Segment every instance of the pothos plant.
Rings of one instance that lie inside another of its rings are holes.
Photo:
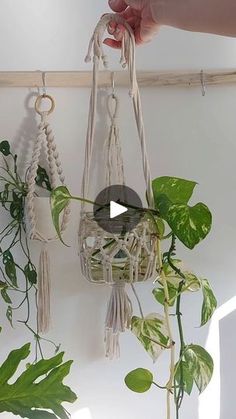
[[[213,372],[213,361],[211,356],[204,348],[197,344],[189,343],[185,341],[181,303],[183,297],[187,296],[189,292],[201,291],[203,296],[200,325],[204,326],[211,318],[217,304],[216,300],[208,280],[200,277],[186,269],[181,261],[176,255],[176,248],[178,241],[191,250],[209,234],[212,223],[212,215],[207,207],[202,202],[190,207],[189,202],[197,182],[165,176],[153,180],[153,191],[155,203],[155,210],[143,209],[152,218],[158,238],[156,251],[158,260],[157,274],[153,295],[163,314],[154,313],[144,316],[141,308],[140,317],[133,316],[131,324],[131,330],[155,362],[162,350],[168,350],[170,354],[170,372],[168,381],[164,384],[160,384],[155,381],[152,372],[143,368],[139,368],[129,373],[125,378],[125,382],[129,389],[138,393],[146,392],[153,386],[167,393],[167,419],[171,419],[171,404],[173,399],[175,405],[176,419],[180,419],[180,410],[185,394],[190,395],[195,384],[200,393],[204,391],[211,379]],[[79,197],[72,196],[66,187],[60,187],[52,191],[51,198],[52,218],[58,234],[60,235],[59,220],[60,215],[71,199],[85,201]],[[174,336],[172,326],[174,320],[177,324],[178,336]],[[93,201],[85,200],[87,202],[93,204]],[[178,357],[176,355],[178,347]]]
[[[25,179],[21,178],[17,164],[17,155],[12,153],[9,142],[5,140],[0,142],[1,163],[0,168],[0,202],[6,223],[1,222],[0,241],[0,292],[3,304],[6,304],[6,316],[12,328],[16,321],[25,326],[33,335],[35,342],[35,357],[33,362],[26,364],[25,370],[12,385],[8,383],[17,370],[20,363],[30,356],[30,343],[26,344],[22,347],[11,352],[0,368],[0,412],[10,412],[23,418],[35,419],[58,418],[65,419],[69,418],[69,414],[62,405],[64,401],[72,403],[76,400],[76,396],[71,389],[63,384],[63,380],[69,373],[72,361],[63,363],[63,352],[59,353],[60,345],[56,345],[54,342],[39,335],[34,317],[32,318],[32,304],[36,306],[37,313],[37,272],[31,258],[29,242],[27,238],[24,214],[25,201],[27,194],[27,185]],[[36,182],[39,187],[51,191],[50,182],[45,169],[39,166],[37,173]],[[44,359],[43,348],[43,343],[51,344],[54,348],[55,356],[49,359]],[[15,306],[14,300],[19,301]]]

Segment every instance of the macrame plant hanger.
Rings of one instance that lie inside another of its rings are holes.
[[[28,173],[27,180],[27,185],[28,191],[26,201],[26,219],[28,235],[30,239],[40,241],[42,244],[39,260],[39,264],[37,280],[37,301],[38,311],[37,320],[39,333],[45,333],[49,330],[50,324],[50,291],[51,287],[50,272],[50,261],[48,249],[48,244],[58,238],[56,236],[48,237],[38,229],[37,210],[37,199],[48,199],[38,197],[36,190],[36,180],[38,168],[42,151],[47,160],[49,178],[52,189],[65,184],[65,179],[53,132],[49,122],[49,116],[53,111],[55,107],[54,99],[50,95],[44,94],[38,96],[35,103],[35,110],[40,115],[41,119],[38,129],[37,135],[33,149],[31,162]],[[69,220],[70,208],[66,207],[63,213],[61,221],[61,232],[65,231]],[[49,110],[43,112],[40,108],[41,102],[46,99],[50,101],[51,106]],[[50,211],[50,204],[48,208]]]
[[[111,296],[108,305],[105,326],[105,353],[108,358],[118,357],[120,353],[119,342],[119,333],[130,327],[132,312],[132,304],[125,290],[125,284],[144,281],[153,277],[156,271],[156,243],[157,237],[152,218],[147,216],[130,232],[120,235],[106,232],[98,226],[91,213],[87,212],[82,202],[81,211],[81,218],[79,232],[79,245],[82,273],[92,283],[107,283],[112,287]],[[90,61],[93,54],[93,79],[90,100],[87,136],[86,140],[85,159],[82,187],[82,198],[88,198],[90,181],[91,163],[94,144],[98,85],[98,73],[101,60],[106,69],[108,65],[103,49],[103,38],[106,30],[112,20],[123,24],[126,30],[122,39],[121,58],[122,68],[127,66],[131,85],[130,94],[132,99],[135,117],[141,149],[143,169],[147,192],[147,198],[150,209],[154,204],[151,177],[147,154],[140,96],[136,75],[135,58],[135,41],[132,29],[120,16],[113,14],[108,14],[103,16],[97,25],[89,45],[89,49],[86,61]],[[124,172],[117,118],[119,107],[119,101],[117,95],[113,92],[107,99],[107,109],[111,122],[108,138],[106,143],[107,155],[105,161],[105,187],[114,184],[125,184]]]

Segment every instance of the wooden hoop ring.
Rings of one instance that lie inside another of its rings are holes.
[[[40,115],[41,115],[45,112],[48,114],[50,114],[54,111],[55,107],[55,102],[52,96],[51,96],[47,94],[43,94],[38,96],[35,102],[35,111]],[[42,99],[47,99],[51,102],[51,106],[48,111],[42,111],[40,110],[40,106]]]

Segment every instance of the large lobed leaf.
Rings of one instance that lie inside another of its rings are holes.
[[[186,247],[193,249],[199,242],[205,238],[210,231],[212,223],[212,216],[207,206],[202,203],[199,203],[192,207],[187,204],[192,195],[196,183],[191,181],[172,177],[162,177],[154,180],[153,183],[153,190],[155,203],[156,207],[159,212],[161,217],[168,223],[173,232]]]
[[[12,351],[0,368],[0,412],[10,412],[23,418],[36,419],[49,419],[53,418],[68,419],[68,415],[62,405],[62,402],[68,402],[73,403],[77,398],[70,388],[63,384],[63,379],[68,375],[72,361],[62,363],[64,353],[61,353],[52,358],[41,360],[35,364],[30,365],[13,384],[7,384],[16,372],[21,361],[27,358],[30,353],[30,344],[26,344],[21,348]]]

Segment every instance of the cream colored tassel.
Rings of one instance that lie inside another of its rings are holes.
[[[105,326],[105,351],[106,357],[111,359],[120,357],[119,336],[120,332],[125,332],[125,329],[130,327],[131,323],[132,311],[132,304],[125,290],[125,283],[121,282],[112,285],[112,290],[110,299],[108,305]]]
[[[50,261],[47,246],[44,242],[41,251],[39,260],[38,283],[38,315],[37,319],[38,323],[38,329],[39,333],[47,333],[49,329],[50,325],[50,290],[51,286],[50,279]]]

